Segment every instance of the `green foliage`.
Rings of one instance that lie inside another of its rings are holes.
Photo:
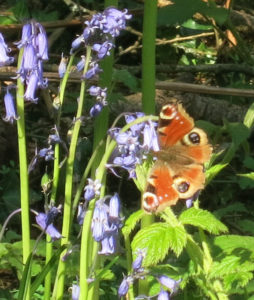
[[[138,210],[130,215],[126,221],[123,228],[122,227],[122,232],[126,237],[130,235],[131,231],[135,228],[136,224],[141,220],[144,215],[145,214],[143,210]]]
[[[135,92],[139,91],[138,90],[138,81],[136,77],[131,74],[128,70],[114,70],[112,80],[118,83],[121,83],[130,89],[130,91]]]
[[[216,219],[214,215],[208,211],[193,207],[185,211],[180,215],[179,220],[180,221],[184,224],[192,225],[203,229],[207,231],[212,234],[218,234],[223,232],[227,232],[228,230],[227,228],[223,223]]]

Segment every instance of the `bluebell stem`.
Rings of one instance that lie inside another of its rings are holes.
[[[73,284],[72,287],[72,300],[79,300],[80,290],[80,289],[79,285]]]
[[[63,56],[63,53],[61,59],[59,66],[58,67],[58,73],[60,78],[63,78],[65,73],[66,73],[67,65],[68,58],[67,60],[67,58]]]
[[[11,51],[10,50],[6,44],[4,40],[4,38],[2,34],[0,32],[0,67],[7,65],[8,65],[14,62],[14,58],[12,57],[10,57],[6,54]]]
[[[43,213],[39,213],[36,217],[36,221],[38,225],[42,228],[42,230],[46,231],[47,234],[51,236],[52,241],[54,241],[61,238],[62,236],[56,228],[51,224],[47,225],[47,214]]]
[[[94,182],[91,178],[87,179],[88,183],[84,189],[85,193],[84,194],[84,199],[87,201],[89,201],[96,197],[100,195],[101,183],[96,179]]]
[[[168,292],[162,289],[161,289],[157,299],[160,300],[170,300],[170,296]]]
[[[14,100],[13,96],[12,96],[7,87],[7,91],[4,97],[4,101],[6,113],[6,115],[3,119],[3,120],[12,124],[13,124],[14,120],[17,120],[18,118],[16,111]]]

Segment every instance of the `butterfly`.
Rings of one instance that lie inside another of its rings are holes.
[[[193,118],[188,115],[181,103],[175,102],[170,104],[164,105],[160,113],[157,132],[160,150],[153,153],[157,159],[154,164],[148,177],[146,188],[143,195],[142,204],[144,210],[149,213],[157,212],[161,211],[167,207],[175,205],[179,199],[188,199],[195,198],[199,191],[204,188],[205,179],[204,168],[204,163],[209,161],[212,152],[212,148],[208,141],[207,135],[202,129],[195,127]]]

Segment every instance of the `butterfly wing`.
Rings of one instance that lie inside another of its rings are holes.
[[[205,177],[203,170],[203,163],[209,160],[212,149],[208,142],[207,136],[203,130],[195,127],[193,119],[186,113],[181,104],[175,103],[164,106],[160,114],[160,119],[159,123],[158,136],[161,149],[156,155],[158,159],[155,163],[148,179],[146,190],[143,196],[143,208],[148,212],[157,212],[163,210],[165,207],[175,205],[179,199],[190,199],[196,192],[204,187]]]

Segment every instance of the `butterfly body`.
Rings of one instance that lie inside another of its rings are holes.
[[[160,148],[159,152],[154,152],[154,156],[158,158],[152,169],[147,181],[146,191],[143,196],[143,207],[148,213],[162,211],[165,207],[175,205],[179,199],[189,199],[195,195],[198,191],[204,187],[205,179],[203,164],[210,159],[212,149],[208,141],[206,134],[202,129],[195,127],[193,119],[187,114],[180,103],[173,103],[164,106],[161,111],[158,129],[158,136]]]

